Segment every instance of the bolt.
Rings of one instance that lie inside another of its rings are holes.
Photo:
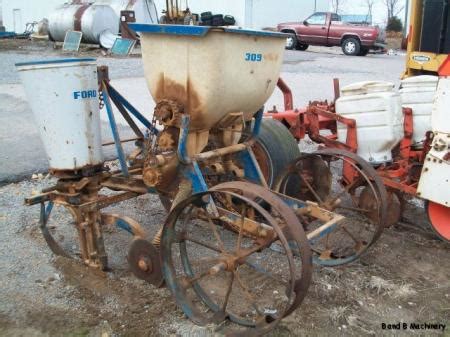
[[[143,271],[147,272],[151,272],[151,262],[146,259],[147,258],[141,258],[138,262],[138,267]]]

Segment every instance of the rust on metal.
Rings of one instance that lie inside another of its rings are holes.
[[[82,17],[84,13],[91,5],[90,3],[86,4],[82,4],[76,11],[74,15],[74,31],[82,31],[81,22],[82,24]]]

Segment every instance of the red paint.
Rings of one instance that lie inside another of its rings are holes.
[[[429,201],[427,209],[430,222],[433,227],[437,233],[445,239],[450,241],[450,207],[448,207]]]

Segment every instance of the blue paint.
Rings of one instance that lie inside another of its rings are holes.
[[[197,193],[204,192],[208,191],[208,187],[199,166],[197,162],[193,162],[192,165],[184,167],[183,173],[184,177],[188,179],[191,182],[192,186],[193,193]]]
[[[263,116],[263,108],[259,109],[254,116],[255,119],[253,128],[252,133],[253,137],[255,137],[259,135],[261,127]]]
[[[126,158],[122,146],[117,128],[109,97],[108,89],[107,89],[105,84],[103,82],[102,88],[104,101],[109,120],[113,137],[115,144],[122,172],[125,177],[129,177],[128,166],[127,168]]]
[[[14,32],[10,31],[6,31],[4,32],[0,32],[0,38],[8,38],[15,37],[17,34]]]
[[[73,92],[73,96],[75,100],[80,99],[92,98],[96,98],[97,96],[97,90],[93,89],[92,90],[88,90],[76,91]]]
[[[262,55],[263,54],[250,53],[246,53],[245,56],[245,61],[252,62],[261,62],[263,58]]]
[[[70,58],[68,59],[55,59],[45,60],[35,61],[16,63],[15,66],[20,66],[39,65],[52,64],[65,63],[86,62],[94,62],[97,60],[94,58]]]
[[[206,26],[175,25],[168,25],[164,24],[162,25],[150,24],[130,23],[129,27],[135,31],[138,32],[167,35],[194,36],[204,36],[208,34],[211,30],[216,31],[222,31],[227,33],[240,34],[251,36],[263,36],[281,38],[285,39],[290,35],[288,34],[268,31],[254,30],[235,28],[214,27]]]
[[[118,101],[132,114],[148,129],[149,129],[151,133],[157,135],[159,132],[138,110],[121,95],[109,84],[108,83],[108,88],[110,91],[111,98],[112,97]]]
[[[261,184],[261,178],[258,171],[257,166],[258,164],[255,162],[250,154],[248,149],[246,149],[237,154],[238,157],[241,163],[243,164],[244,168],[244,174],[246,179],[252,182],[257,184]]]
[[[181,124],[179,140],[177,150],[177,154],[179,159],[182,163],[186,164],[190,162],[190,159],[187,153],[187,137],[189,132],[189,128],[190,118],[187,114],[182,116]]]
[[[50,201],[47,205],[47,206],[45,210],[45,222],[47,222],[49,218],[54,205],[53,201]]]
[[[116,226],[121,229],[124,230],[132,235],[134,235],[132,228],[126,221],[121,218],[118,218],[115,223]]]
[[[179,25],[170,25],[162,24],[164,25],[148,24],[131,23],[127,25],[136,32],[141,32],[157,34],[189,36],[203,36],[207,34],[211,27],[201,26]]]

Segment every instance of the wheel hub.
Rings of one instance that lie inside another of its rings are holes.
[[[355,51],[355,43],[351,42],[347,42],[346,47],[345,47],[347,51],[347,52],[351,53]]]

